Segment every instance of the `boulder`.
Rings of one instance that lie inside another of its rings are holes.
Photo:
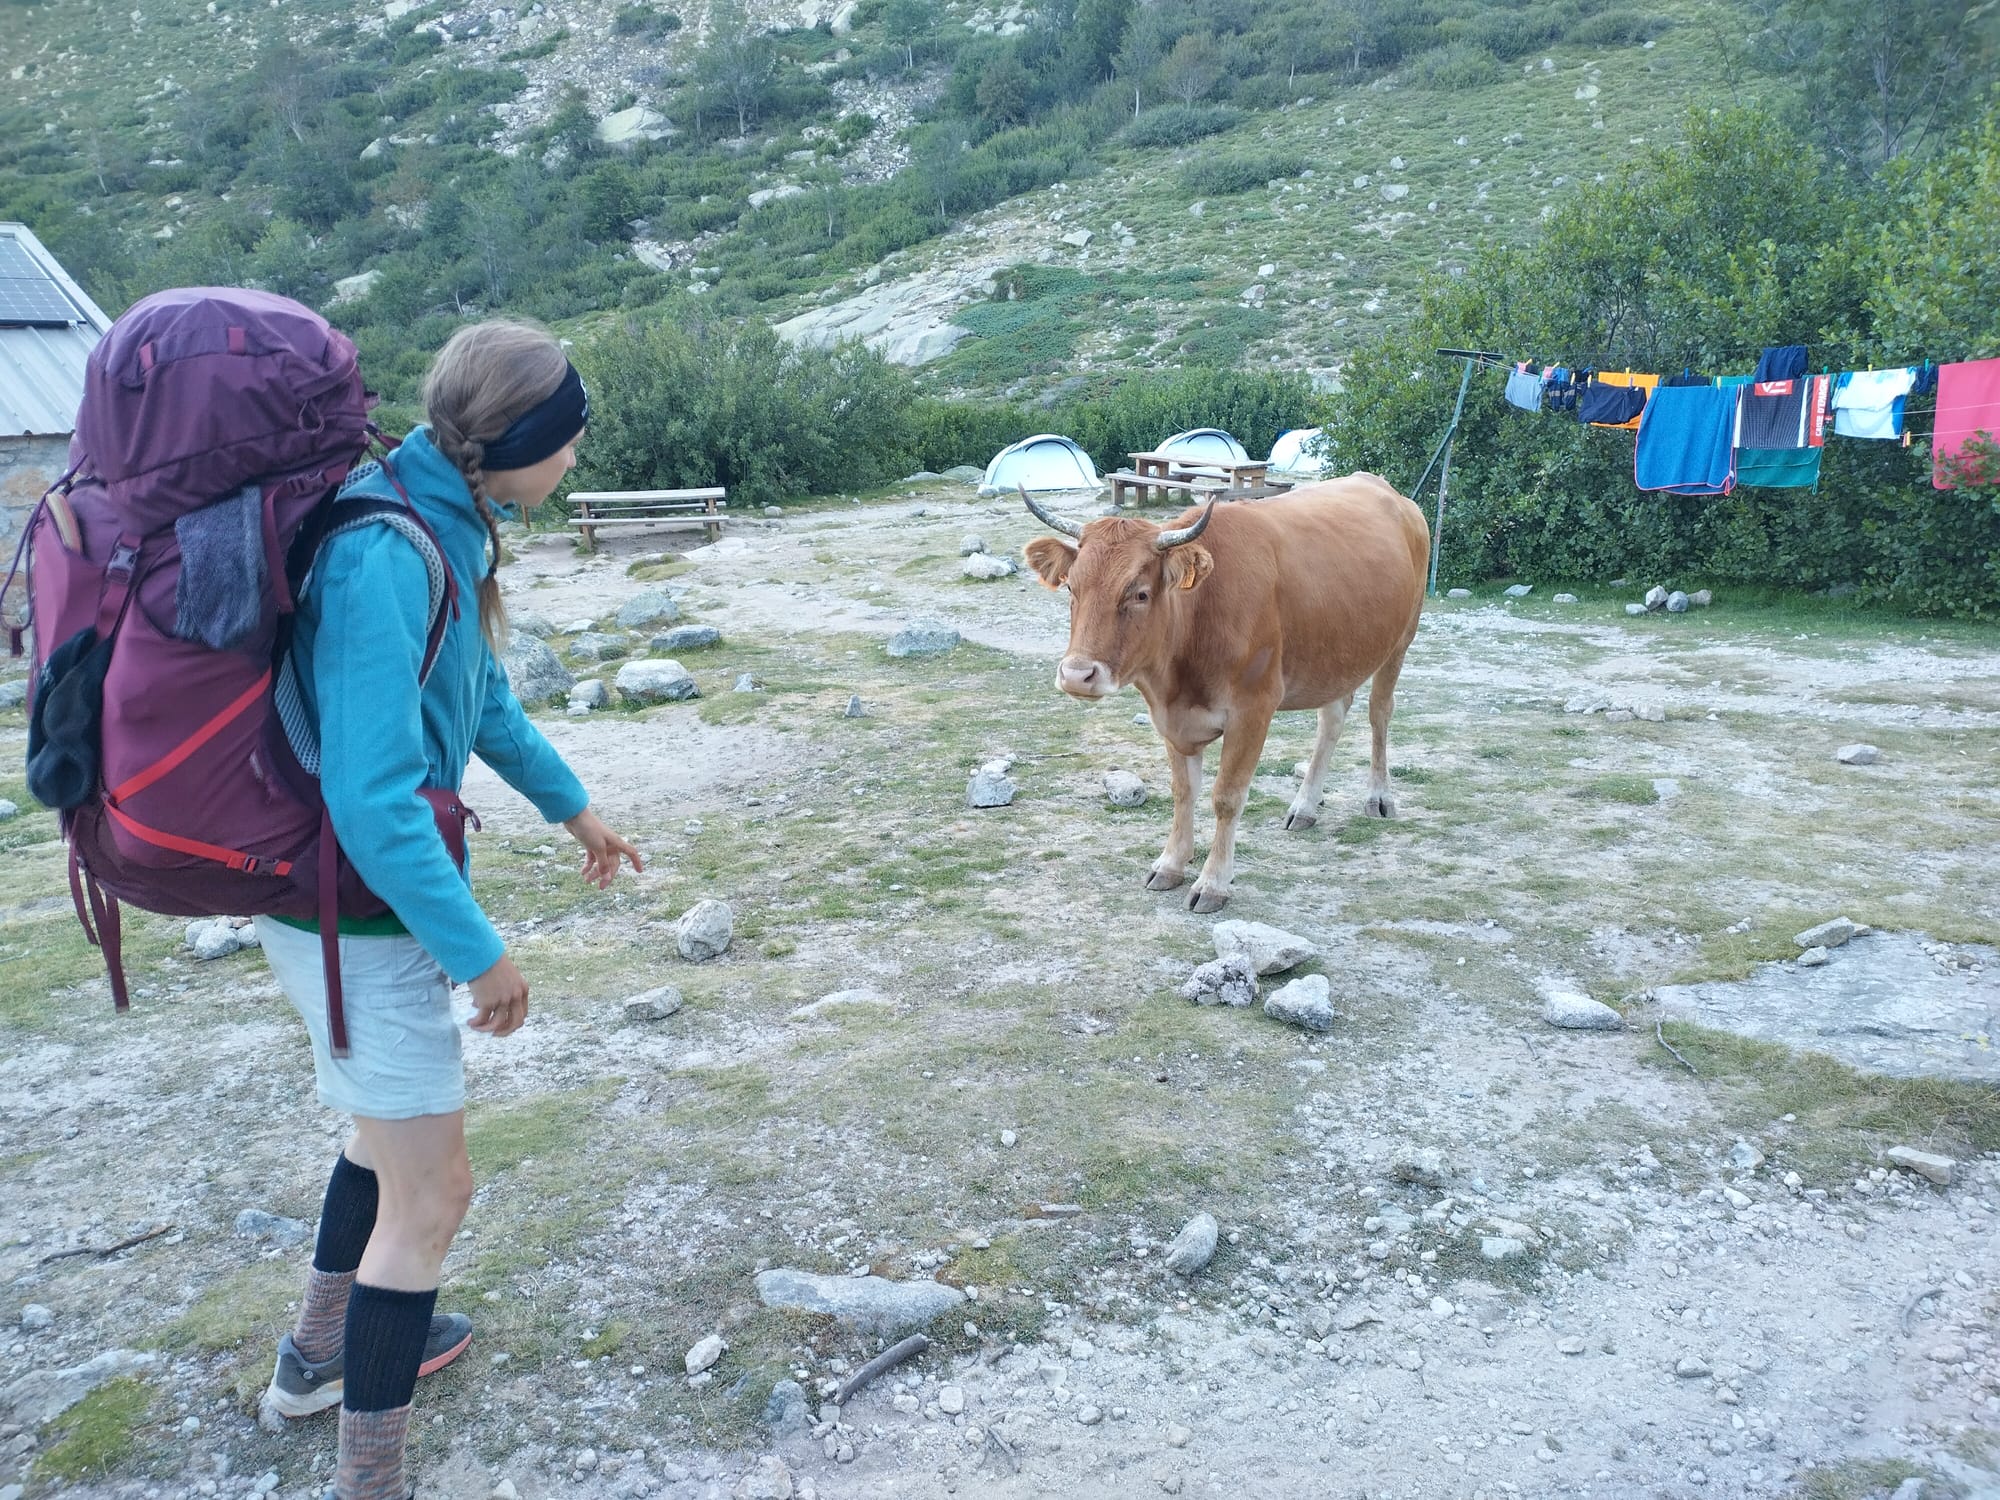
[[[1796,934],[1793,940],[1796,946],[1803,950],[1818,947],[1830,949],[1842,946],[1853,938],[1869,930],[1863,925],[1855,923],[1844,915]]]
[[[971,579],[987,581],[1008,577],[1018,572],[1018,565],[1010,558],[980,552],[965,557],[962,566],[962,574]]]
[[[962,484],[978,484],[984,479],[984,471],[976,466],[968,465],[959,465],[946,469],[940,477],[943,479]]]
[[[705,625],[679,625],[652,638],[649,649],[670,653],[712,647],[721,644],[722,636],[717,627]]]
[[[1311,941],[1260,922],[1241,920],[1227,920],[1216,924],[1212,930],[1212,938],[1218,957],[1225,959],[1240,954],[1247,958],[1258,976],[1268,975],[1285,971],[1317,956],[1319,950]]]
[[[572,688],[568,696],[568,703],[573,708],[581,707],[587,711],[605,707],[609,701],[609,691],[601,679],[592,678],[578,682]]]
[[[582,662],[599,662],[618,658],[627,655],[630,649],[630,641],[625,635],[591,631],[575,637],[567,648],[571,657]]]
[[[967,807],[975,809],[1003,807],[1011,804],[1018,791],[1016,784],[1006,775],[1006,763],[992,762],[977,768],[969,778],[966,795]]]
[[[1689,596],[1684,592],[1676,590],[1669,593],[1665,603],[1665,608],[1668,613],[1685,613],[1689,607]]]
[[[886,647],[887,654],[893,658],[947,654],[960,643],[961,637],[956,629],[932,620],[919,620],[910,623],[890,637]]]
[[[692,675],[677,661],[671,659],[631,661],[622,666],[614,679],[614,686],[628,702],[643,704],[688,700],[700,696],[698,687]]]
[[[664,115],[642,104],[609,114],[598,123],[595,134],[600,143],[618,150],[630,150],[637,141],[658,141],[674,133]]]
[[[1257,974],[1250,958],[1241,952],[1199,966],[1177,991],[1181,997],[1199,1005],[1224,1005],[1241,1008],[1251,1005],[1257,997]]]
[[[1123,770],[1112,770],[1105,774],[1102,784],[1107,800],[1114,806],[1124,808],[1135,808],[1143,806],[1147,800],[1148,793],[1144,783],[1136,774]]]
[[[576,680],[547,644],[534,636],[516,632],[510,635],[502,661],[509,683],[517,699],[524,705],[545,704],[566,696]]]
[[[1518,599],[1527,597],[1532,593],[1533,585],[1523,584],[1516,584],[1508,587],[1504,592],[1505,598]]]
[[[1314,1032],[1325,1033],[1333,1030],[1335,1015],[1330,997],[1330,983],[1324,975],[1313,974],[1294,980],[1275,991],[1265,1000],[1264,1011],[1267,1016]]]
[[[1604,1030],[1608,1031],[1623,1029],[1623,1016],[1616,1010],[1576,991],[1552,988],[1544,991],[1542,1016],[1547,1024],[1562,1029]]]
[[[1212,1215],[1204,1211],[1191,1218],[1165,1251],[1164,1262],[1168,1270],[1185,1277],[1193,1277],[1208,1266],[1217,1248],[1219,1237],[1219,1226]]]
[[[676,621],[679,617],[678,607],[667,589],[654,587],[643,590],[624,603],[616,613],[616,623],[623,628],[636,630]]]
[[[1880,752],[1877,747],[1866,743],[1856,743],[1840,747],[1836,754],[1838,762],[1845,765],[1862,766],[1875,764],[1880,758]]]
[[[1893,1165],[1916,1173],[1941,1186],[1949,1186],[1953,1181],[1956,1163],[1952,1158],[1899,1145],[1885,1152],[1886,1159]]]
[[[627,998],[622,1005],[623,1015],[630,1020],[650,1022],[665,1019],[681,1009],[684,1002],[681,992],[674,986],[662,986]]]
[[[1656,585],[1648,590],[1644,598],[1644,608],[1648,611],[1656,612],[1665,609],[1669,596],[1668,591],[1662,587]]]
[[[703,899],[681,916],[676,927],[676,947],[681,957],[691,962],[704,962],[718,957],[730,947],[733,933],[733,912],[726,903],[712,899]]]
[[[962,557],[970,557],[976,554],[981,554],[987,551],[986,543],[980,535],[968,533],[961,540],[959,551]]]
[[[923,1329],[938,1317],[961,1306],[966,1298],[959,1289],[929,1280],[902,1282],[872,1275],[863,1277],[822,1275],[795,1269],[777,1268],[758,1273],[755,1283],[759,1298],[768,1307],[828,1315],[861,1335],[893,1339]]]

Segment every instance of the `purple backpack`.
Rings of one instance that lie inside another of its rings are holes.
[[[316,737],[290,674],[290,620],[321,542],[352,527],[387,523],[423,550],[432,583],[432,626],[422,669],[427,673],[457,606],[457,587],[434,536],[407,504],[337,495],[343,481],[377,439],[352,342],[303,305],[261,291],[200,288],[158,292],[129,308],[90,355],[68,472],[41,500],[22,538],[35,669],[30,688],[29,786],[40,802],[60,810],[78,919],[106,956],[116,1009],[129,1006],[120,953],[119,903],[180,916],[278,914],[320,921],[334,1054],[347,1054],[338,965],[337,918],[385,912],[341,855],[319,791]],[[425,792],[441,831],[461,859],[467,813],[453,792]]]

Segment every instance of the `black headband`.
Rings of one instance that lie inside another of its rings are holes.
[[[499,437],[484,445],[482,467],[487,470],[515,470],[531,467],[554,455],[580,435],[589,420],[588,394],[576,369],[566,362],[565,375],[555,391],[511,424]]]

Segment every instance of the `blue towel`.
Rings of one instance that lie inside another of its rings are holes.
[[[257,628],[263,611],[266,580],[261,488],[253,483],[232,496],[182,516],[174,524],[182,558],[176,588],[176,636],[220,650],[232,648]]]
[[[1736,484],[1734,434],[1739,389],[1663,386],[1655,391],[1642,416],[1636,443],[1635,479],[1639,489],[1693,495],[1728,495]]]
[[[1752,379],[1753,383],[1799,379],[1807,373],[1808,348],[1802,345],[1768,347],[1764,350]]]
[[[1509,373],[1505,387],[1504,396],[1508,403],[1520,409],[1531,412],[1537,412],[1541,409],[1544,381],[1542,375],[1523,370],[1515,370]]]

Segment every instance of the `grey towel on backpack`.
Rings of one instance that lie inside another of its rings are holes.
[[[266,581],[261,488],[253,483],[232,496],[180,517],[174,525],[182,559],[176,589],[175,635],[219,650],[233,647],[257,628],[263,608]]]

